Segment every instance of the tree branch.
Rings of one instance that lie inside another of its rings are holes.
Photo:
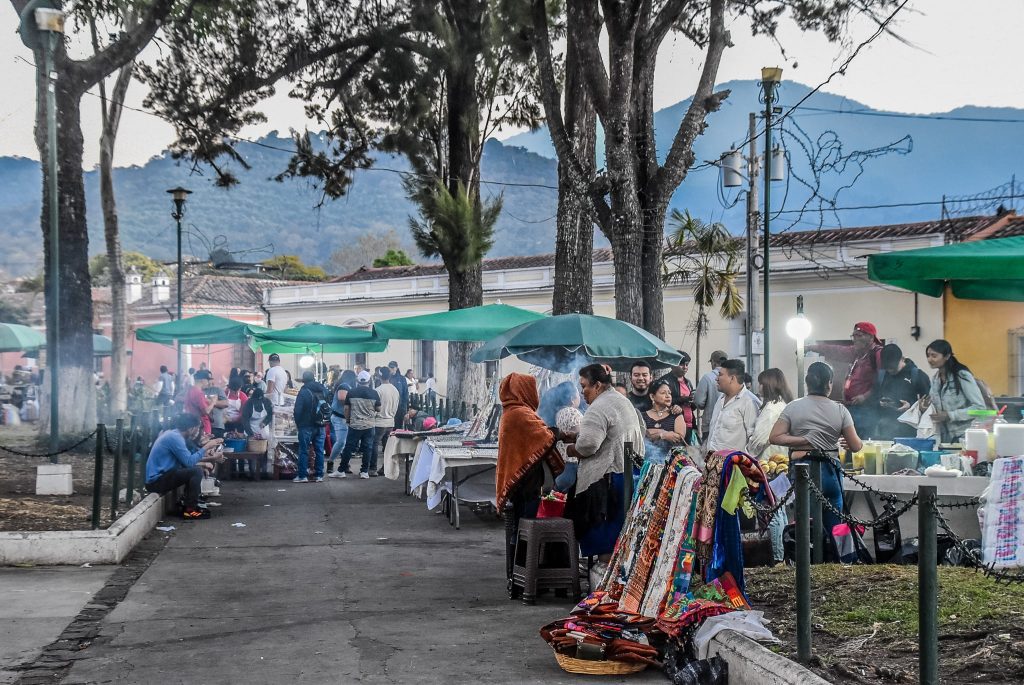
[[[664,164],[657,172],[654,191],[657,203],[666,202],[685,177],[694,159],[693,146],[695,139],[704,130],[706,114],[717,110],[730,91],[726,90],[712,93],[724,50],[730,43],[729,33],[725,28],[725,0],[711,0],[711,13],[707,51],[701,75],[690,106],[680,125]]]
[[[668,0],[658,12],[650,26],[641,40],[642,45],[640,52],[641,58],[645,63],[654,58],[661,44],[676,21],[682,14],[691,0]]]
[[[610,83],[598,42],[599,31],[592,32],[581,29],[578,42],[581,68],[596,110],[601,116],[608,113]],[[585,27],[594,25],[595,6],[593,0],[570,0],[568,8],[568,20],[570,24]]]
[[[79,82],[81,91],[86,91],[111,73],[133,60],[151,40],[174,8],[175,0],[154,0],[133,28],[125,32],[108,47],[87,59],[79,61],[68,60],[67,66],[68,76]],[[195,0],[191,0],[186,11],[193,6]]]

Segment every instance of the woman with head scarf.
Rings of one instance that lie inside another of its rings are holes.
[[[499,427],[496,475],[496,504],[498,511],[503,511],[507,501],[512,503],[515,520],[534,517],[539,504],[544,479],[542,463],[547,462],[556,476],[563,468],[562,460],[555,448],[555,435],[535,412],[540,404],[535,377],[526,374],[512,373],[503,379],[498,390],[503,412]]]

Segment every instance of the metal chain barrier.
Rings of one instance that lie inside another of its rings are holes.
[[[903,501],[899,497],[891,493],[886,493],[875,488],[860,480],[850,472],[843,470],[843,476],[870,493],[882,500],[892,504],[896,504]],[[842,468],[838,461],[833,460],[832,465],[838,468]]]
[[[935,508],[946,509],[971,508],[976,508],[982,503],[982,499],[979,497],[968,497],[961,501],[950,503],[935,503]]]
[[[840,520],[850,524],[872,528],[884,525],[892,522],[918,504],[918,498],[916,494],[908,500],[904,501],[894,498],[902,504],[884,513],[874,520],[865,520],[857,518],[836,508],[822,492],[812,480],[808,482],[811,493],[819,500],[823,507],[827,509]]]
[[[998,582],[1015,583],[1024,583],[1024,571],[1009,572],[997,570],[991,565],[984,564],[977,551],[968,547],[965,541],[954,532],[937,507],[933,507],[931,512],[939,526],[952,541],[954,546],[960,553],[963,559],[972,568],[986,576],[991,578]]]
[[[766,520],[770,521],[787,505],[795,491],[795,483],[791,483],[790,487],[782,498],[777,498],[777,503],[773,506],[762,505],[750,497],[748,490],[743,492],[743,498],[761,515],[765,516]]]
[[[94,429],[93,431],[71,446],[52,452],[39,454],[33,453],[22,452],[11,448],[0,446],[0,450],[17,456],[37,458],[51,458],[68,453],[76,449],[97,435],[97,430]]]

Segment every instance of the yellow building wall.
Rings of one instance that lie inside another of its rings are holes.
[[[1019,356],[1019,337],[1024,334],[1024,303],[1003,302],[959,299],[946,292],[944,313],[946,336],[959,360],[970,368],[974,374],[986,382],[995,395],[1020,395],[1020,362],[1012,359]],[[1011,349],[1011,337],[1016,344],[1017,349]]]

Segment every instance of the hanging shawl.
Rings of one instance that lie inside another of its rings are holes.
[[[658,616],[669,592],[677,560],[686,538],[689,537],[689,529],[691,505],[695,497],[695,486],[700,474],[699,470],[690,465],[685,458],[680,458],[672,467],[678,470],[673,498],[665,528],[658,557],[653,567],[646,594],[640,613],[647,616]]]
[[[539,402],[536,381],[532,376],[513,372],[502,380],[499,391],[503,409],[498,438],[498,455],[496,471],[496,507],[501,512],[513,489],[532,467],[544,460],[548,462],[556,476],[563,470],[563,463],[557,451],[553,449],[555,441],[553,434],[536,413]]]

